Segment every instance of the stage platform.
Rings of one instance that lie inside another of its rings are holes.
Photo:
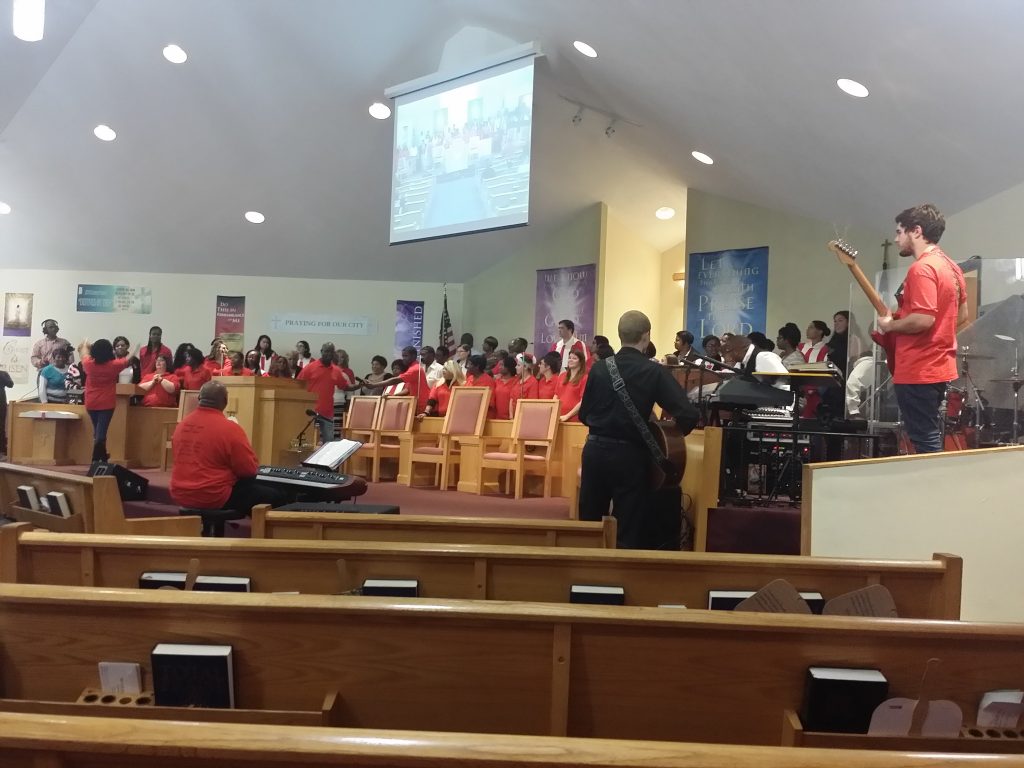
[[[356,503],[394,505],[399,507],[402,515],[414,515],[565,520],[569,519],[568,499],[563,497],[514,499],[495,495],[478,496],[454,491],[443,491],[427,488],[412,488],[392,482],[368,483],[368,491],[357,499]],[[169,492],[170,472],[156,469],[135,469],[137,473],[149,481],[148,501],[142,502],[124,502],[125,515],[129,518],[157,517],[178,514],[178,506],[172,500]],[[248,518],[228,525],[225,531],[227,537],[247,538],[250,534],[250,524]],[[58,468],[63,472],[87,474],[89,465],[71,465]]]

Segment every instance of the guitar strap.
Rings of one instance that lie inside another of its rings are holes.
[[[613,356],[604,359],[611,376],[613,387],[626,409],[632,421],[637,428],[656,463],[668,474],[670,469],[674,472],[675,468],[671,465],[655,439],[648,426],[646,421],[641,415],[630,397]]]

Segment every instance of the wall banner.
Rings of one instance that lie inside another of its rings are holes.
[[[29,293],[6,293],[3,323],[3,336],[27,337],[31,335],[33,294]]]
[[[694,334],[699,345],[700,339],[709,334],[719,336],[726,332],[745,335],[755,330],[766,332],[768,264],[769,248],[764,247],[689,254],[687,273],[686,328]]]
[[[231,352],[244,352],[245,296],[222,296],[218,295],[216,299],[216,307],[214,336],[221,338]]]
[[[0,343],[0,369],[8,373],[15,384],[25,384],[34,383],[36,379],[36,372],[30,361],[31,343],[28,339],[2,339]]]
[[[76,311],[85,312],[151,314],[152,310],[152,296],[150,288],[112,285],[100,285],[78,284]]]
[[[355,335],[364,336],[376,333],[376,322],[368,316],[296,313],[280,313],[270,316],[270,330],[305,335]]]
[[[397,300],[396,305],[395,332],[394,341],[396,358],[401,356],[401,350],[407,346],[412,346],[419,350],[423,344],[424,302],[420,301]]]
[[[594,333],[597,275],[597,266],[593,264],[583,265],[553,269],[537,270],[534,341],[533,350],[536,356],[541,356],[551,349],[552,344],[559,338],[557,328],[559,320],[570,319],[575,325],[575,335],[588,346]]]

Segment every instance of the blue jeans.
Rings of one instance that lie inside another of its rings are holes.
[[[100,460],[105,461],[109,456],[106,450],[106,440],[108,429],[110,423],[114,412],[113,409],[105,410],[95,410],[87,409],[93,427],[94,439],[94,443],[92,457],[93,461]]]
[[[320,432],[321,443],[326,443],[332,441],[334,438],[334,423],[332,419],[319,416],[317,418],[317,422]]]
[[[930,453],[943,451],[943,445],[941,429],[942,417],[940,410],[941,404],[946,391],[947,382],[928,384],[896,384],[895,389],[898,404],[905,431],[918,453]]]

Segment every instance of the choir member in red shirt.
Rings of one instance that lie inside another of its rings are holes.
[[[87,339],[79,347],[82,368],[86,375],[84,390],[85,406],[93,427],[93,461],[106,461],[109,457],[106,448],[106,438],[109,425],[113,415],[116,399],[116,387],[120,372],[126,367],[127,361],[123,359],[119,360],[115,358],[113,347],[109,339],[97,339],[91,346]]]
[[[580,352],[583,360],[586,361],[588,356],[586,345],[575,336],[575,325],[570,319],[559,320],[558,328],[559,339],[552,346],[550,351],[558,353],[561,359],[561,365],[562,369],[566,368],[568,364],[568,355],[571,350],[576,350]]]
[[[316,415],[322,443],[330,442],[334,438],[333,401],[335,387],[345,388],[353,384],[344,373],[335,363],[335,347],[333,343],[327,342],[321,346],[321,358],[303,367],[298,376],[298,380],[307,382],[307,390],[317,394]]]
[[[186,365],[174,371],[174,375],[179,379],[182,390],[199,390],[203,385],[212,379],[211,371],[204,366],[205,358],[201,351],[194,347],[190,347],[186,353]]]
[[[273,360],[269,375],[270,377],[285,378],[293,378],[293,374],[287,358],[283,356],[278,356]]]
[[[512,402],[513,392],[519,388],[519,381],[516,375],[516,361],[512,358],[507,356],[501,359],[497,367],[498,375],[494,387],[492,397],[495,407],[495,418],[502,419],[510,419],[512,415]]]
[[[402,362],[407,366],[404,372],[371,385],[366,388],[371,389],[382,389],[394,384],[403,383],[408,393],[416,397],[416,413],[425,413],[430,391],[427,381],[424,368],[420,365],[416,348],[408,345],[402,351]]]
[[[586,360],[584,355],[574,349],[569,352],[568,370],[558,379],[557,396],[560,402],[561,422],[579,422],[578,414],[587,377],[585,370]]]
[[[162,329],[158,326],[152,326],[149,331],[149,339],[145,347],[140,345],[137,354],[140,365],[140,374],[145,375],[154,371],[156,358],[162,355],[171,356],[171,351],[167,346],[162,343]]]
[[[252,371],[248,371],[245,367],[244,357],[241,352],[231,352],[228,357],[231,366],[230,373],[224,375],[238,376],[252,375]]]
[[[171,368],[172,372],[176,372],[188,364],[187,354],[189,349],[193,347],[192,343],[184,342],[177,347],[174,354]]]
[[[205,359],[203,364],[206,369],[210,371],[211,376],[231,375],[231,363],[229,357],[229,350],[220,337],[212,340],[210,353]]]
[[[539,362],[538,367],[540,375],[538,379],[538,397],[542,399],[550,399],[557,396],[558,379],[558,375],[561,369],[561,356],[556,352],[549,352],[543,356]]]
[[[270,337],[266,335],[259,335],[255,350],[259,355],[259,365],[260,375],[266,376],[269,375],[270,370],[273,359],[278,356],[273,349]]]
[[[259,353],[255,350],[250,350],[245,354],[244,367],[242,375],[247,376],[264,376],[260,369]]]
[[[464,386],[466,382],[464,373],[460,365],[455,360],[449,360],[442,367],[442,380],[431,389],[425,411],[418,414],[416,418],[421,419],[425,416],[445,416],[452,390],[455,386]]]
[[[172,438],[174,461],[170,485],[171,498],[181,506],[200,509],[233,509],[248,514],[256,503],[280,506],[288,500],[288,493],[271,484],[257,480],[259,462],[242,427],[223,415],[228,400],[227,391],[223,383],[211,381],[203,385],[199,395],[198,407],[177,425]]]
[[[474,387],[488,387],[491,391],[491,395],[488,407],[488,418],[496,418],[495,387],[496,383],[492,377],[486,372],[487,361],[485,356],[481,355],[472,355],[468,358],[467,365],[466,380],[467,386]]]
[[[145,391],[141,404],[147,407],[175,407],[179,388],[179,383],[177,377],[169,371],[172,360],[169,355],[161,355],[156,358],[154,372],[145,374],[138,386]]]
[[[516,366],[516,375],[511,388],[510,414],[514,416],[517,402],[522,399],[539,399],[539,386],[532,356],[521,352],[515,356]]]

